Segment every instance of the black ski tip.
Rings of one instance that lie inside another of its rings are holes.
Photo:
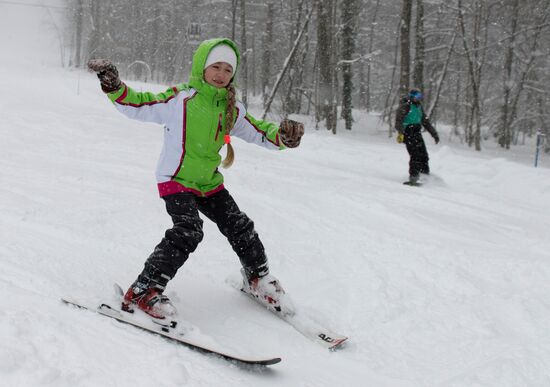
[[[270,359],[265,362],[265,365],[272,365],[280,363],[283,360],[280,358],[272,358],[274,359]]]
[[[270,359],[260,360],[255,360],[250,362],[246,362],[247,364],[261,366],[268,366],[277,364],[281,362],[283,360],[280,358],[274,358]]]
[[[61,298],[60,301],[65,304],[68,305],[81,309],[88,309],[87,307],[80,304],[70,299],[66,298]]]
[[[205,348],[197,347],[191,347],[190,349],[210,355],[216,358],[220,358],[230,362],[231,363],[238,366],[251,367],[264,367],[274,365],[279,363],[283,360],[279,357],[269,358],[244,358],[237,356],[229,355],[225,353],[211,350]]]
[[[279,357],[271,358],[263,358],[265,359],[257,358],[258,359],[243,358],[235,356],[228,355],[221,352],[217,352],[205,351],[200,348],[193,348],[195,350],[209,354],[215,357],[223,359],[238,366],[249,367],[264,367],[274,365],[279,363],[283,360]]]

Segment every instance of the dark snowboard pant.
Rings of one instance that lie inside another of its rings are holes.
[[[409,175],[412,177],[417,177],[420,173],[429,174],[430,171],[428,162],[429,158],[427,151],[421,132],[421,125],[409,125],[405,128],[404,135],[404,141],[408,152],[410,156],[409,167]]]
[[[249,279],[267,274],[268,268],[264,247],[254,229],[254,223],[240,210],[228,190],[224,189],[208,197],[199,197],[191,193],[179,193],[162,197],[165,201],[167,211],[173,222],[173,227],[167,230],[164,237],[147,260],[144,269],[135,282],[141,287],[149,287],[153,286],[163,290],[169,280],[174,277],[178,269],[185,263],[189,256],[197,247],[203,238],[203,222],[199,215],[199,211],[216,224],[223,235],[226,236],[233,249],[238,256]]]

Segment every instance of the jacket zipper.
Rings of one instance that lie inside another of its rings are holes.
[[[215,141],[219,140],[218,139],[219,134],[222,128],[221,122],[222,120],[222,113],[219,113],[218,122],[218,124],[215,137]]]

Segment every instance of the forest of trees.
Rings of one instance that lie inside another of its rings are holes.
[[[380,114],[392,136],[394,111],[400,97],[412,86],[424,90],[426,97],[424,107],[432,122],[449,124],[452,128],[450,140],[463,142],[480,151],[483,141],[495,141],[506,150],[539,130],[550,136],[550,0],[215,0],[67,0],[68,7],[64,49],[66,66],[81,67],[91,58],[111,58],[118,67],[123,78],[154,82],[168,85],[187,81],[193,51],[203,39],[225,36],[234,39],[241,49],[243,58],[237,81],[241,99],[257,98],[263,102],[265,109],[280,116],[296,113],[314,116],[319,127],[325,127],[335,133],[338,120],[343,120],[346,130],[353,130],[353,108]]]

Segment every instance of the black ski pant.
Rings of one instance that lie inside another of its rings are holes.
[[[185,263],[189,256],[197,247],[203,238],[203,222],[199,215],[199,211],[216,224],[223,235],[226,236],[233,249],[238,256],[248,278],[266,275],[268,271],[268,266],[263,244],[255,230],[253,221],[243,212],[239,208],[227,190],[224,189],[208,197],[200,197],[188,192],[174,194],[163,197],[166,204],[166,208],[173,221],[173,227],[167,230],[164,237],[146,261],[144,269],[136,281],[140,286],[147,287],[153,286],[163,290],[169,280],[174,277],[178,269]]]
[[[428,163],[429,159],[428,153],[421,132],[421,125],[409,125],[405,128],[404,135],[404,141],[408,152],[410,156],[409,167],[409,175],[412,177],[417,177],[420,173],[429,174],[430,172]]]

